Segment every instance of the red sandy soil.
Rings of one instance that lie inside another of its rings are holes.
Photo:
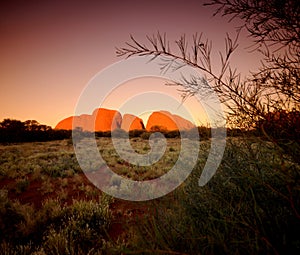
[[[29,181],[29,185],[24,192],[18,193],[15,188],[17,180],[9,178],[4,178],[0,179],[0,187],[8,190],[8,197],[12,200],[17,200],[22,204],[31,204],[38,210],[42,205],[43,201],[50,198],[57,198],[60,191],[62,191],[60,182],[61,178],[51,178],[51,182],[53,186],[53,192],[44,194],[41,191],[43,181],[39,179],[33,179],[31,175],[26,175]],[[110,228],[108,232],[109,236],[112,240],[116,240],[120,237],[126,235],[126,226],[129,224],[135,224],[138,219],[150,213],[150,208],[145,203],[126,201],[118,199],[114,199],[114,202],[110,206],[113,218]],[[67,179],[68,183],[67,187],[63,188],[63,191],[67,193],[64,199],[61,200],[63,204],[71,205],[74,200],[84,200],[97,199],[100,194],[101,196],[101,191],[94,187],[83,173],[79,174],[81,183],[73,177],[66,177],[63,179]],[[87,197],[86,193],[78,188],[83,184],[90,187],[95,190],[95,197]]]
[[[53,188],[54,192],[42,194],[41,190],[43,181],[41,180],[32,180],[32,176],[30,174],[26,176],[30,183],[26,190],[20,193],[17,192],[15,188],[16,184],[16,179],[7,178],[1,179],[0,183],[0,187],[2,187],[8,190],[8,197],[13,200],[18,200],[22,204],[29,204],[33,205],[38,210],[42,205],[43,201],[50,198],[56,198],[60,190],[59,179],[51,178],[51,182],[54,186]],[[83,192],[78,189],[77,191],[73,189],[73,185],[77,185],[73,177],[67,177],[68,181],[68,186],[65,190],[68,194],[66,201],[63,201],[67,204],[71,204],[74,199],[87,199]],[[82,183],[89,184],[89,182],[85,176],[81,174],[82,179]]]

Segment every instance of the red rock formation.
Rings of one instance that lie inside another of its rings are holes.
[[[178,115],[172,114],[172,116],[175,122],[177,123],[179,131],[180,130],[188,130],[196,127],[193,123],[189,121]]]
[[[55,129],[60,129],[71,130],[77,128],[75,127],[80,127],[84,131],[110,131],[121,127],[122,120],[122,116],[121,115],[118,111],[105,109],[104,108],[101,108],[94,110],[93,115],[84,114],[79,116],[75,116],[69,117],[61,121],[56,125]]]
[[[123,118],[119,112],[115,110],[112,110],[101,108],[94,110],[93,115],[84,114],[79,116],[75,116],[69,117],[61,121],[56,125],[55,129],[60,129],[71,130],[72,128],[81,127],[83,131],[111,131],[117,128],[120,128],[126,131],[137,129],[144,129],[144,125],[142,119],[130,114],[125,114]],[[150,116],[146,128],[148,130],[164,130],[168,131],[177,130],[188,130],[195,127],[191,122],[177,115],[172,114],[166,111],[161,111],[157,112],[153,112]]]
[[[56,125],[55,129],[59,129],[70,130],[74,129],[77,127],[82,128],[82,130],[87,131],[92,131],[94,122],[93,123],[93,118],[92,116],[87,114],[82,114],[84,115],[76,116],[72,116],[62,120]]]
[[[120,128],[121,126],[122,121],[122,117],[120,113],[119,112],[115,110],[111,110],[103,108],[99,108],[99,109],[94,110],[92,117],[95,118],[95,130],[98,131],[111,131],[117,128]]]
[[[87,114],[83,114],[79,116],[74,116],[73,119],[73,128],[75,129],[77,127],[82,128],[83,131],[94,131],[94,121],[92,116]]]
[[[146,128],[148,131],[155,130],[159,131],[160,130],[172,131],[173,130],[188,130],[195,127],[196,126],[189,121],[177,115],[174,115],[166,111],[160,111],[158,112],[153,112],[150,116],[148,120]]]
[[[140,130],[145,128],[142,119],[131,114],[124,114],[122,121],[121,128],[122,129],[126,131],[135,130]]]
[[[72,128],[73,123],[73,119],[74,117],[72,116],[70,117],[69,117],[60,121],[55,127],[55,129],[71,130]]]

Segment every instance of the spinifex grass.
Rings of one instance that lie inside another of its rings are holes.
[[[300,167],[279,151],[277,151],[275,146],[264,141],[238,138],[240,139],[229,139],[222,163],[217,173],[205,187],[198,187],[198,179],[204,164],[200,161],[197,168],[184,184],[172,194],[154,201],[152,207],[156,209],[156,213],[151,217],[146,218],[144,222],[133,227],[136,234],[134,240],[131,244],[134,251],[149,251],[146,253],[182,254],[298,254],[300,247],[300,236],[298,231],[300,227]]]
[[[175,139],[173,138],[167,139],[167,147],[163,156],[158,162],[149,166],[140,166],[132,164],[125,162],[120,157],[115,149],[111,139],[109,138],[100,138],[97,142],[101,155],[106,162],[109,167],[116,173],[122,176],[135,180],[145,180],[154,179],[164,174],[170,170],[173,166],[177,159],[180,152],[180,145],[181,147],[180,139]],[[135,152],[141,154],[145,154],[149,152],[150,148],[149,141],[141,138],[134,138],[130,140],[131,145]]]
[[[145,203],[146,208],[151,208],[150,212],[132,213],[136,220],[126,220],[127,215],[117,214],[123,229],[118,241],[112,241],[106,235],[113,217],[108,208],[108,200],[95,201],[99,194],[85,179],[76,160],[72,144],[67,141],[0,146],[1,163],[0,167],[1,181],[8,184],[1,188],[0,205],[1,248],[0,254],[31,254],[35,252],[42,254],[103,254],[151,254],[298,254],[300,249],[300,167],[290,156],[277,149],[274,144],[254,138],[239,138],[227,138],[227,145],[222,162],[216,174],[205,187],[198,187],[198,180],[205,164],[210,145],[209,141],[201,142],[198,162],[193,172],[183,184],[174,191],[164,197]],[[97,142],[101,154],[113,171],[123,176],[137,180],[154,179],[170,170],[180,153],[180,139],[169,139],[165,154],[159,162],[149,167],[135,166],[120,158],[114,149],[110,138],[98,138]],[[44,200],[40,208],[36,208],[29,204],[23,204],[9,199],[9,195],[13,195],[17,198],[30,190],[35,183],[40,183],[35,196],[48,196],[52,198]],[[131,145],[139,153],[147,153],[150,149],[148,141],[140,138],[131,138]],[[68,196],[81,193],[81,197],[71,203]],[[117,178],[111,181],[116,185],[121,181]]]

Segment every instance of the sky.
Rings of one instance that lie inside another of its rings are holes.
[[[80,1],[76,0],[68,1],[39,1],[35,0],[25,1],[0,1],[0,84],[1,88],[0,99],[0,120],[7,118],[22,120],[34,119],[41,123],[54,127],[61,120],[74,114],[77,103],[84,89],[94,76],[109,66],[124,58],[116,57],[116,47],[124,46],[129,39],[131,34],[139,41],[146,42],[146,35],[156,34],[157,32],[166,33],[171,45],[184,33],[188,39],[195,33],[203,33],[203,37],[213,41],[213,50],[217,53],[224,50],[224,39],[228,32],[233,38],[236,34],[236,27],[241,25],[236,21],[228,23],[228,18],[218,16],[213,18],[214,8],[203,6],[204,1],[191,0],[137,1],[133,0],[121,1]],[[247,74],[251,70],[256,70],[260,62],[260,55],[256,52],[249,52],[248,48],[252,43],[245,32],[241,32],[239,39],[239,47],[233,56],[231,63],[243,74]],[[132,85],[121,86],[120,90],[105,106],[113,108],[120,104],[120,99],[117,95],[124,95],[138,93],[134,89],[138,81],[134,81]],[[149,90],[156,86],[154,80],[159,83],[156,79],[139,80],[141,85]],[[128,108],[129,113],[138,114],[138,107]],[[165,107],[156,99],[157,109]],[[194,114],[202,113],[195,108]],[[213,61],[217,63],[214,55]]]

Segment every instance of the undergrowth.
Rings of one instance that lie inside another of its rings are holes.
[[[152,217],[145,218],[144,222],[136,226],[131,227],[130,231],[135,233],[129,246],[128,254],[139,252],[143,254],[299,254],[300,248],[300,236],[299,232],[300,226],[300,167],[288,157],[278,152],[272,143],[258,140],[240,139],[230,139],[228,143],[221,165],[216,174],[206,186],[198,187],[198,179],[204,164],[200,162],[197,168],[184,184],[172,194],[152,202],[156,212]]]
[[[111,202],[111,198],[104,195],[97,201],[74,200],[71,205],[62,205],[60,201],[56,199],[50,199],[45,202],[39,210],[35,210],[31,205],[23,205],[16,201],[11,201],[7,196],[7,191],[2,189],[0,193],[0,254],[51,254],[55,255],[72,254],[98,254],[92,251],[101,252],[103,247],[107,247],[108,238],[107,235],[107,229],[109,228],[112,216],[109,210],[109,205]]]

